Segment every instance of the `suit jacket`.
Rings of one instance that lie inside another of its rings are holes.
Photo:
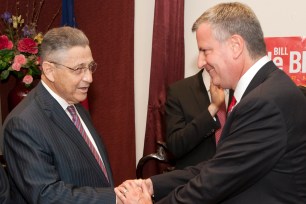
[[[2,165],[0,163],[0,203],[3,204],[7,204],[9,200],[10,191],[9,182],[5,171]]]
[[[13,202],[18,204],[27,203],[33,204],[36,203],[83,203],[115,203],[115,195],[113,189],[113,182],[111,170],[106,152],[100,137],[93,126],[89,115],[81,105],[77,104],[76,107],[79,113],[92,135],[96,143],[107,170],[110,183],[107,180],[86,143],[77,129],[69,117],[60,105],[50,94],[40,82],[28,95],[9,115],[6,119],[4,125],[4,154],[7,162],[11,187],[11,195]]]
[[[197,74],[174,83],[168,88],[167,99],[165,104],[166,120],[166,141],[167,147],[175,157],[176,161],[176,168],[181,169],[187,166],[195,165],[210,158],[215,154],[216,146],[214,133],[220,126],[213,118],[208,111],[208,107],[210,104],[210,100],[202,76],[203,69],[197,73]]]
[[[302,93],[287,75],[270,61],[260,69],[248,86],[241,100],[227,118],[215,156],[210,160],[184,170],[179,170],[158,176],[152,177],[156,199],[164,198],[159,203],[195,203],[250,204],[266,203],[281,204],[306,204],[306,104],[306,100]],[[168,193],[175,188],[174,192]]]

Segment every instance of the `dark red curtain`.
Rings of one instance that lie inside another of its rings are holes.
[[[80,29],[84,31],[90,41],[90,46],[95,60],[98,64],[98,70],[93,74],[94,81],[90,88],[88,96],[89,105],[89,109],[96,128],[101,135],[108,152],[113,172],[116,185],[120,184],[127,179],[136,178],[135,139],[134,104],[134,0],[91,0],[89,1],[74,1],[76,21]],[[38,30],[45,33],[50,22],[54,15],[61,7],[62,0],[46,0],[40,14],[38,25]],[[0,88],[3,120],[7,116],[8,112],[7,96],[9,92],[15,84],[15,79],[11,77],[8,81],[0,83]],[[0,14],[7,10],[15,13],[15,4],[16,0],[0,0]],[[61,18],[61,9],[59,15],[55,19],[51,27],[59,27]],[[29,1],[19,1],[21,14],[25,14],[26,10],[24,4]],[[29,0],[38,2],[38,0]]]
[[[165,133],[164,114],[164,105],[166,97],[166,90],[168,85],[184,77],[184,0],[155,0],[155,7],[153,32],[152,51],[149,96],[146,130],[144,146],[144,155],[156,152],[156,143],[158,140],[165,141],[164,137]],[[149,162],[144,168],[144,172],[143,173],[145,177],[160,173],[159,167],[160,166],[153,162]]]

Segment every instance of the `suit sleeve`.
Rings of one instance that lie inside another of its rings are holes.
[[[5,204],[8,202],[9,196],[10,194],[9,193],[10,191],[9,182],[5,171],[1,164],[0,165],[0,203]]]
[[[193,168],[185,169],[183,173],[179,171],[164,175],[152,177],[154,189],[154,194],[158,199],[164,196],[172,189],[167,186],[176,187],[172,192],[157,203],[163,204],[174,203],[217,203],[229,196],[233,196],[253,185],[264,176],[269,173],[286,150],[287,134],[285,120],[275,103],[260,99],[255,100],[250,103],[238,104],[229,117],[226,126],[227,135],[222,135],[223,139],[219,144],[216,154],[212,159]],[[195,168],[199,171],[198,175],[194,169]],[[164,192],[165,188],[168,192]]]
[[[210,114],[207,108],[196,116],[189,122],[187,122],[183,112],[184,106],[189,106],[192,104],[182,104],[176,95],[175,90],[169,88],[165,107],[166,109],[166,127],[167,129],[166,134],[166,138],[167,146],[176,158],[180,158],[197,146],[198,144],[202,142],[205,137],[211,136],[220,125]]]
[[[14,118],[7,122],[4,134],[5,134],[4,141],[4,151],[10,174],[10,178],[20,191],[24,198],[29,203],[84,203],[89,204],[102,203],[115,204],[115,194],[113,188],[109,187],[105,188],[81,187],[68,183],[62,181],[54,164],[56,162],[52,154],[48,149],[49,148],[47,143],[41,135],[43,134],[42,130],[34,126],[19,118]],[[18,160],[15,159],[17,156]]]

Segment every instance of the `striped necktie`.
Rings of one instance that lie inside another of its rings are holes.
[[[74,124],[77,128],[85,141],[87,144],[92,153],[97,161],[104,174],[108,181],[109,181],[108,179],[107,172],[101,157],[99,155],[97,151],[94,146],[90,140],[90,139],[86,133],[83,127],[79,117],[77,114],[75,107],[72,105],[67,107],[68,112],[71,114],[72,118],[72,120]]]

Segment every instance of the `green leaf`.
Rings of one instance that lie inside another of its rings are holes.
[[[31,69],[32,71],[32,75],[39,76],[37,75],[41,75],[41,70],[38,68],[34,68],[36,69]]]
[[[7,56],[14,56],[14,50],[4,49],[2,50],[0,50],[0,56],[1,58]]]
[[[13,60],[14,56],[14,51],[5,49],[6,50],[0,50],[0,70],[4,70],[8,68]]]
[[[20,79],[23,78],[24,74],[20,71],[14,71],[14,73],[16,76],[16,77]]]
[[[7,63],[4,61],[0,60],[0,70],[4,70],[7,69]]]
[[[0,79],[3,80],[7,79],[7,78],[9,75],[10,71],[9,70],[6,70],[2,71],[2,72],[0,76]]]

